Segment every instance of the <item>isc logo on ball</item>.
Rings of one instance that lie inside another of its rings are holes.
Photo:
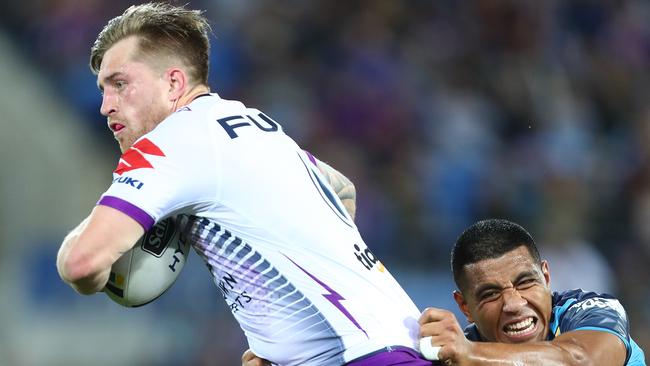
[[[186,262],[190,244],[179,237],[181,231],[178,220],[174,218],[168,218],[159,222],[145,233],[132,248],[121,256],[112,266],[104,292],[114,301],[123,306],[132,307],[142,306],[156,299],[172,286]]]
[[[153,229],[146,232],[141,245],[142,250],[160,258],[170,243],[172,237],[174,236],[176,228],[172,221],[170,219],[161,221],[154,226]]]

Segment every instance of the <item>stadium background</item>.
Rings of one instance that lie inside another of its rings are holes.
[[[554,289],[579,287],[610,292],[619,297],[628,311],[634,337],[646,352],[650,351],[650,98],[650,2],[642,0],[406,1],[300,1],[206,0],[189,2],[189,7],[205,9],[214,29],[210,83],[215,92],[259,107],[278,121],[299,143],[352,178],[358,189],[358,224],[368,243],[421,307],[430,305],[453,308],[448,261],[449,248],[462,229],[480,217],[506,217],[527,226],[550,261]],[[101,99],[87,65],[89,49],[100,28],[132,1],[23,0],[6,2],[0,15],[0,165],[0,365],[237,365],[246,342],[195,253],[174,288],[156,302],[141,309],[122,309],[102,295],[81,298],[60,282],[53,262],[62,236],[83,218],[109,183],[119,152],[98,111]]]

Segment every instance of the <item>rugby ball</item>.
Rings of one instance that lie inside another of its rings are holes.
[[[170,217],[157,223],[139,239],[133,248],[128,251],[113,264],[104,292],[115,302],[126,307],[138,307],[149,303],[160,296],[171,287],[179,275],[185,264],[189,253],[189,245],[185,240],[181,240],[180,220],[174,217]]]

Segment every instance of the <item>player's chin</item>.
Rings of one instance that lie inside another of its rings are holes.
[[[115,138],[119,146],[121,153],[123,153],[127,151],[131,146],[132,145],[132,141],[126,141],[128,140],[120,136],[115,136]]]

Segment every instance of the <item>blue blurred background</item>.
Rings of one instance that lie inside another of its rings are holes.
[[[205,0],[188,2],[189,7],[204,9],[214,29],[210,82],[214,92],[260,108],[279,122],[301,145],[351,178],[358,188],[358,225],[370,247],[405,287],[420,307],[435,306],[455,309],[448,261],[451,244],[464,227],[483,217],[505,217],[528,227],[550,264],[553,289],[581,288],[614,293],[627,309],[634,338],[650,354],[650,102],[650,2],[643,0],[451,1]],[[103,296],[80,297],[59,281],[54,260],[61,240],[89,211],[108,184],[120,153],[98,110],[102,99],[87,65],[90,46],[104,24],[134,2],[123,0],[25,0],[5,2],[0,17],[0,165],[0,286],[0,365],[237,365],[246,343],[199,258],[194,255],[175,286],[156,302],[139,309],[122,309]]]

